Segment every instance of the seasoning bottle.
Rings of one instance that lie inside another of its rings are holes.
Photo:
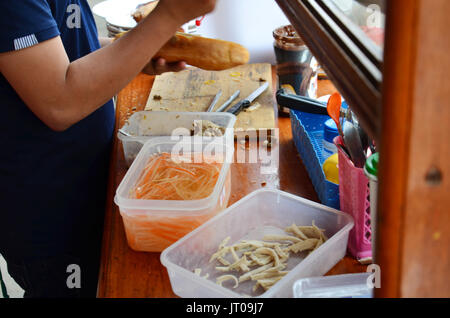
[[[338,150],[335,144],[334,145],[334,140],[339,134],[336,124],[333,119],[330,119],[325,122],[324,127],[323,149],[322,154],[323,154],[323,158],[326,159],[332,155],[338,152]]]

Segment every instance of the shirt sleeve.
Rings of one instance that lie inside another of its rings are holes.
[[[46,0],[21,0],[17,1],[7,0],[0,0],[0,53],[21,50],[35,45],[60,35],[56,22],[53,17],[49,4]]]

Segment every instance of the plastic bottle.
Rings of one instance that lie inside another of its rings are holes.
[[[338,131],[337,127],[335,123],[332,119],[330,119],[325,122],[324,127],[323,151],[322,154],[323,154],[323,158],[326,159],[332,155],[338,152],[338,150],[336,146],[333,141],[339,134]]]

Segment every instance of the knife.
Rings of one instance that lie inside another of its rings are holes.
[[[220,89],[219,91],[215,96],[212,102],[207,110],[207,112],[212,112],[215,106],[220,98],[222,94],[222,92]]]
[[[257,98],[269,87],[269,83],[267,82],[266,82],[246,98],[240,101],[229,109],[227,112],[231,113],[237,116],[241,111],[250,106],[253,101]]]
[[[284,88],[277,91],[276,97],[278,104],[283,107],[304,112],[315,114],[324,115],[328,115],[327,108],[327,104],[307,97],[291,94],[287,94]]]
[[[216,110],[216,112],[221,112],[225,110],[240,94],[240,92],[238,89],[227,101]]]

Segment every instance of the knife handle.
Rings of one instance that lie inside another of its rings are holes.
[[[242,100],[240,101],[229,109],[227,112],[231,113],[237,116],[244,108],[248,108],[249,107],[251,103],[247,100]]]
[[[302,96],[290,94],[285,93],[284,89],[281,89],[277,92],[276,97],[277,101],[280,106],[304,112],[313,114],[328,115],[326,103],[323,103],[313,99]]]

